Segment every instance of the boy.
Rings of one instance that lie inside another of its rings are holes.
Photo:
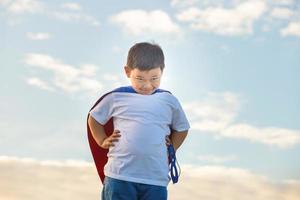
[[[103,184],[102,197],[103,200],[161,200],[167,199],[167,186],[169,181],[168,174],[168,156],[166,143],[172,143],[176,151],[182,143],[187,135],[189,124],[179,102],[173,95],[166,91],[159,89],[160,82],[164,67],[164,57],[162,49],[158,45],[149,43],[137,43],[128,51],[127,63],[124,68],[127,76],[131,82],[131,86],[119,88],[105,95],[101,101],[90,111],[88,119],[88,124],[93,137],[99,146],[105,149],[109,149],[108,155],[108,161],[104,168],[105,179]],[[113,119],[114,131],[108,138],[103,127],[111,117]]]

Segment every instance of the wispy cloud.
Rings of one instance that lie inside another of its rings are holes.
[[[293,130],[277,127],[255,127],[255,126],[243,123],[238,123],[230,125],[229,126],[222,130],[221,130],[220,134],[225,137],[237,138],[241,139],[245,139],[249,140],[253,142],[258,142],[269,145],[274,146],[276,146],[280,148],[285,148],[290,147],[296,145],[300,143],[300,131],[298,130]]]
[[[204,9],[200,9],[196,7],[190,8],[181,12],[177,15],[177,19],[183,22],[189,23],[192,29],[205,31],[212,32],[217,34],[231,36],[251,34],[253,33],[253,25],[255,20],[259,19],[266,10],[267,4],[263,1],[243,1],[232,8],[218,7],[208,7]]]
[[[289,6],[293,4],[294,2],[294,0],[272,0],[271,2],[276,5],[285,6]]]
[[[292,0],[277,0],[271,1],[267,0],[263,1],[253,0],[240,1],[242,0],[220,1],[208,1],[186,0],[181,1],[175,0],[171,0],[171,5],[177,8],[178,12],[176,16],[179,21],[187,23],[191,28],[192,30],[209,32],[224,36],[237,36],[253,34],[255,30],[254,29],[255,23],[260,24],[263,32],[272,31],[279,31],[281,36],[285,37],[288,36],[299,36],[298,23],[300,18],[299,11],[299,6],[297,6],[296,2]],[[284,28],[282,27],[284,23],[287,23]]]
[[[0,5],[5,9],[7,13],[9,13],[8,19],[11,21],[16,20],[12,16],[14,17],[18,15],[22,16],[29,13],[32,14],[38,14],[66,22],[82,22],[88,24],[92,26],[99,27],[100,23],[96,18],[82,11],[82,6],[78,3],[64,3],[59,6],[61,7],[52,8],[48,6],[45,2],[38,0],[1,0]]]
[[[1,184],[0,193],[0,199],[19,199],[28,200],[51,199],[70,199],[74,200],[87,199],[95,199],[99,198],[99,179],[97,176],[95,168],[89,163],[81,161],[40,161],[30,158],[11,158],[2,156],[0,159],[0,186]]]
[[[0,184],[1,186],[0,199],[15,199],[32,200],[45,199],[45,193],[48,199],[71,199],[75,200],[84,199],[95,199],[99,198],[99,192],[102,188],[102,184],[100,184],[98,176],[93,164],[80,161],[40,161],[30,158],[22,158],[1,156],[0,159]],[[182,168],[182,173],[178,184],[174,185],[170,184],[168,187],[168,194],[170,199],[174,200],[189,199],[193,200],[204,199],[210,200],[217,199],[228,200],[249,199],[264,200],[268,199],[297,200],[300,194],[300,180],[290,180],[274,181],[263,176],[241,168],[231,168],[220,166],[206,166],[184,165]]]
[[[245,123],[241,123],[236,120],[241,105],[239,96],[229,92],[224,93],[211,93],[207,95],[207,98],[196,102],[191,102],[184,105],[185,108],[190,118],[193,129],[206,133],[212,133],[219,137],[224,137],[248,140],[252,142],[256,142],[281,148],[285,148],[293,146],[300,143],[300,130],[294,130],[277,127],[257,127],[253,125]]]
[[[100,26],[100,22],[95,18],[92,16],[82,13],[73,13],[62,11],[55,11],[51,13],[50,14],[50,15],[59,20],[61,20],[67,22],[84,22],[93,26],[98,27]]]
[[[1,6],[5,6],[9,4],[11,1],[12,0],[0,0],[0,4]]]
[[[189,199],[206,199],[211,200],[216,199],[229,200],[250,199],[263,200],[270,199],[293,200],[299,199],[300,191],[300,180],[291,180],[273,181],[262,175],[253,173],[251,171],[239,168],[232,168],[220,166],[200,166],[186,165],[182,167],[182,175],[178,184],[174,185],[169,185],[168,190],[170,199],[174,200]]]
[[[17,163],[28,164],[44,166],[53,167],[93,167],[93,163],[81,160],[75,160],[69,159],[60,161],[56,160],[38,160],[34,158],[28,157],[23,157],[5,156],[0,156],[0,162],[1,164],[6,163]]]
[[[187,111],[191,121],[192,121],[192,128],[200,130],[207,131],[218,132],[222,130],[234,121],[237,115],[240,105],[239,99],[238,95],[229,92],[219,93],[212,93],[212,92],[206,95],[208,96],[200,101],[190,102],[184,105],[185,110]]]
[[[32,77],[30,78],[29,78],[25,81],[30,85],[35,86],[41,89],[49,91],[54,91],[56,90],[52,87],[48,85],[49,84],[37,77]]]
[[[92,26],[98,27],[100,26],[100,22],[94,17],[86,13],[82,12],[82,7],[79,3],[67,2],[69,3],[64,3],[59,7],[63,8],[62,10],[58,10],[52,11],[49,13],[50,16],[62,21],[69,22],[83,22],[88,24]]]
[[[48,33],[38,32],[37,33],[29,32],[26,34],[27,38],[28,38],[32,40],[46,40],[50,38],[52,36]]]
[[[287,8],[276,7],[273,9],[272,10],[270,14],[271,17],[283,19],[289,19],[292,15],[293,17],[293,11],[291,9]]]
[[[199,2],[199,0],[171,0],[171,5],[175,7],[185,7],[192,6]]]
[[[263,27],[263,31],[269,31],[274,30],[278,31],[281,36],[284,37],[291,36],[295,36],[299,37],[300,36],[300,32],[299,23],[300,23],[299,6],[297,6],[296,2],[292,0],[279,0],[275,1],[267,1],[268,3],[269,10],[265,16],[265,20],[262,22],[264,23]]]
[[[65,3],[61,4],[61,6],[62,10],[57,10],[49,12],[49,14],[50,16],[62,21],[69,22],[83,22],[92,26],[98,27],[101,25],[100,24],[99,20],[92,16],[82,11],[83,10],[81,5],[79,3],[75,3],[67,2],[69,3]]]
[[[33,13],[41,12],[44,8],[44,4],[40,1],[36,0],[15,0],[11,1],[4,1],[3,5],[8,6],[6,7],[9,12],[15,14]]]
[[[233,155],[225,156],[209,155],[199,155],[197,158],[197,160],[208,163],[222,164],[223,163],[232,161],[237,160],[237,157]]]
[[[126,78],[125,74],[119,74],[117,75],[115,74],[106,73],[102,75],[102,80],[108,83],[109,83],[111,84],[106,84],[110,86],[106,87],[107,91],[109,89],[114,89],[114,88],[126,85],[130,84],[129,83],[129,82]]]
[[[287,25],[288,26],[282,29],[281,30],[280,32],[282,36],[296,36],[300,37],[300,21],[295,21],[291,22]]]
[[[144,33],[165,34],[179,34],[180,30],[179,26],[175,23],[167,13],[161,10],[146,11],[144,10],[126,10],[114,15],[109,19],[112,23],[116,24],[122,28],[124,32],[131,34],[135,36],[139,35],[143,35]]]
[[[71,2],[67,3],[64,3],[60,6],[63,8],[65,8],[71,10],[78,11],[82,9],[81,5],[77,3]]]
[[[93,93],[101,90],[103,85],[97,80],[95,78],[97,66],[88,64],[82,65],[78,68],[74,66],[67,64],[63,63],[63,62],[48,55],[42,54],[31,53],[26,55],[24,61],[28,65],[34,67],[38,69],[46,70],[52,73],[51,82],[47,82],[42,80],[38,78],[31,79],[31,84],[40,87],[41,89],[45,89],[49,87],[59,89],[65,92],[72,93],[82,91],[91,92]]]

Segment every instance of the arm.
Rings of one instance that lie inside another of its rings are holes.
[[[189,130],[178,132],[173,130],[170,136],[171,144],[173,144],[173,146],[175,150],[176,151],[181,145],[185,139],[187,135],[188,131]]]
[[[102,125],[99,123],[90,115],[88,119],[88,123],[93,137],[99,146],[105,149],[107,149],[112,146],[114,146],[114,142],[118,141],[118,138],[122,135],[118,134],[121,132],[117,130],[114,130],[113,134],[109,137],[108,138],[106,134],[103,125]]]

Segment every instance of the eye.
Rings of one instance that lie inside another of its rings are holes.
[[[140,77],[135,77],[135,79],[139,81],[143,81],[144,79]]]

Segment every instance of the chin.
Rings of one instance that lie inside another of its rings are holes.
[[[153,93],[151,92],[147,93],[143,92],[139,94],[146,95],[151,95]]]
[[[140,89],[139,93],[143,95],[151,95],[154,91],[155,90],[147,91],[141,91]]]

